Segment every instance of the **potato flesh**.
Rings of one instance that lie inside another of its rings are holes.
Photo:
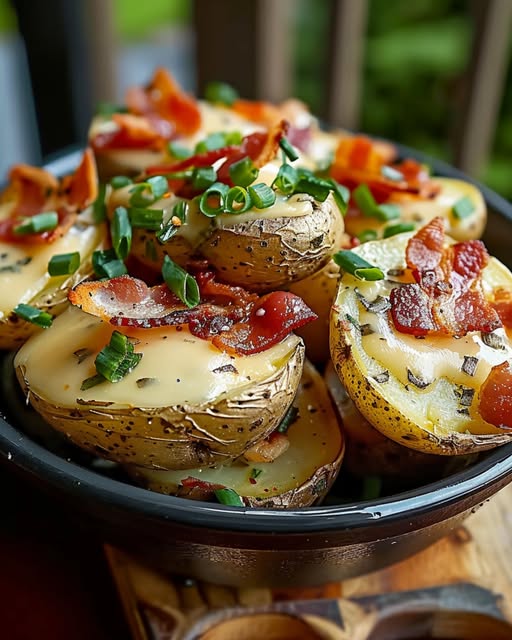
[[[231,488],[244,497],[269,498],[295,490],[308,481],[320,469],[335,462],[342,452],[344,444],[342,433],[324,384],[320,377],[310,364],[306,363],[294,404],[299,411],[297,420],[289,427],[287,434],[290,444],[287,450],[272,463],[246,463],[239,461],[229,466],[189,469],[185,471],[154,471],[146,469],[137,470],[136,474],[151,487],[166,487],[168,492],[175,493],[181,480],[189,476],[208,482],[221,484]],[[254,477],[254,470],[261,470],[260,474]]]
[[[332,316],[331,355],[343,382],[359,409],[371,423],[389,437],[407,446],[436,453],[462,453],[503,443],[510,438],[499,429],[482,420],[477,409],[479,387],[494,365],[512,358],[512,349],[504,331],[497,330],[504,340],[506,349],[494,349],[483,343],[479,332],[471,332],[463,338],[457,339],[448,337],[419,340],[394,330],[386,313],[368,312],[361,303],[359,295],[371,302],[380,296],[387,299],[396,279],[404,281],[408,276],[368,283],[359,280],[348,274],[343,274]],[[385,241],[366,243],[354,250],[363,258],[386,272],[404,268],[404,255],[406,244],[411,234],[401,234]],[[512,276],[497,260],[492,258],[484,273],[484,289],[499,283],[510,288]],[[472,376],[463,371],[464,356],[478,357],[478,366]],[[368,335],[361,335],[360,326],[372,327]],[[470,441],[473,435],[478,441]]]

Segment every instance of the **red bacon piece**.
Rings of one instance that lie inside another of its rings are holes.
[[[185,497],[189,499],[208,501],[214,499],[215,491],[217,490],[226,488],[225,485],[206,481],[190,476],[182,479],[178,488],[176,495],[180,497]]]
[[[215,282],[212,273],[198,277],[202,303],[189,309],[164,285],[149,287],[142,281],[126,275],[104,281],[98,281],[80,284],[68,294],[70,302],[84,311],[120,327],[133,327],[146,329],[164,326],[187,325],[192,334],[202,339],[209,339],[220,350],[241,355],[248,355],[262,351],[279,342],[295,329],[317,317],[296,295],[286,292],[274,292],[258,299],[256,295],[246,292],[241,288]]]
[[[494,300],[491,304],[498,314],[505,327],[512,330],[512,291],[504,288],[499,288],[494,291]]]
[[[155,151],[162,150],[166,142],[174,136],[174,129],[170,123],[153,115],[150,117],[124,113],[112,114],[112,120],[117,126],[116,130],[97,134],[91,141],[92,147],[97,151],[127,149],[143,149]]]
[[[418,232],[409,240],[406,250],[406,261],[417,284],[407,284],[394,288],[390,293],[391,315],[396,330],[416,336],[435,335],[463,336],[470,331],[479,331],[490,332],[502,326],[498,313],[484,297],[481,284],[481,273],[488,261],[488,254],[483,244],[479,241],[467,241],[444,247],[444,226],[441,218],[435,218]]]
[[[512,367],[510,362],[505,362],[492,368],[490,373],[480,390],[479,399],[479,413],[483,419],[499,428],[506,429],[512,429]]]

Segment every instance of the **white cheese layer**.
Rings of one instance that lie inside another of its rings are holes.
[[[124,329],[127,335],[137,340],[135,351],[144,354],[138,366],[118,383],[105,382],[85,391],[80,390],[83,380],[96,374],[94,360],[97,354],[109,341],[115,327],[74,307],[71,307],[56,319],[50,328],[32,338],[21,348],[16,357],[15,366],[22,367],[30,388],[52,404],[67,407],[75,407],[78,399],[103,403],[113,403],[117,407],[159,407],[188,404],[199,405],[209,403],[222,397],[230,397],[250,386],[271,376],[286,363],[301,339],[292,334],[278,344],[260,353],[249,356],[233,356],[219,351],[208,341],[194,337],[184,328],[169,327],[150,329]]]

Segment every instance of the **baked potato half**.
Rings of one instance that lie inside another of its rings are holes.
[[[241,459],[228,466],[219,466],[212,468],[202,467],[180,471],[156,471],[151,469],[131,467],[128,471],[142,484],[155,491],[187,497],[213,497],[212,487],[227,487],[236,491],[246,505],[264,507],[293,508],[307,506],[320,502],[333,483],[343,460],[344,448],[344,436],[339,424],[322,378],[307,360],[292,408],[297,415],[285,432],[290,446],[272,462],[249,462]]]
[[[98,353],[111,339],[115,326],[71,306],[43,333],[35,336],[23,346],[16,356],[15,363],[18,378],[33,407],[54,427],[80,447],[116,462],[158,469],[179,469],[230,461],[274,430],[292,402],[301,374],[305,350],[299,337],[292,334],[274,346],[254,355],[240,356],[221,352],[208,341],[193,336],[183,326],[146,329],[129,328],[127,332],[141,358],[139,364],[118,383],[105,382],[84,390],[83,381],[95,375],[94,362]]]
[[[66,306],[68,290],[93,273],[91,257],[94,251],[103,247],[106,241],[106,227],[92,219],[90,205],[97,195],[97,176],[92,154],[88,151],[74,174],[60,181],[45,170],[25,165],[15,165],[10,172],[10,184],[0,196],[0,349],[15,349],[38,329],[38,325],[25,319],[21,312],[17,314],[15,310],[20,305],[30,305],[32,314],[45,313],[47,323]],[[73,264],[56,270],[50,264],[67,255],[73,255]]]
[[[444,236],[442,219],[437,218],[415,234],[401,234],[385,240],[365,243],[351,251],[342,274],[331,318],[331,356],[342,383],[364,417],[387,437],[405,446],[425,452],[448,455],[472,453],[506,443],[512,439],[511,368],[512,357],[510,311],[512,276],[508,269],[494,258],[489,258],[480,240],[454,244]],[[370,266],[379,268],[381,279],[369,280],[360,277],[380,277],[376,271],[364,272]]]

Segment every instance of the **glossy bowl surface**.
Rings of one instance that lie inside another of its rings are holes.
[[[410,556],[456,528],[462,520],[512,479],[512,444],[487,452],[473,465],[446,478],[409,491],[372,501],[289,510],[236,508],[161,495],[112,478],[50,451],[24,434],[21,416],[8,416],[6,399],[0,394],[0,462],[29,481],[75,514],[83,526],[91,528],[106,541],[133,552],[164,569],[195,578],[237,586],[305,586],[335,581],[369,572]],[[491,253],[512,267],[512,206],[502,198],[479,184],[489,207],[489,222],[484,239]],[[402,153],[429,163],[436,174],[467,179],[459,171],[404,148]],[[64,154],[48,165],[53,172],[62,174],[72,169],[79,155],[80,151]]]

